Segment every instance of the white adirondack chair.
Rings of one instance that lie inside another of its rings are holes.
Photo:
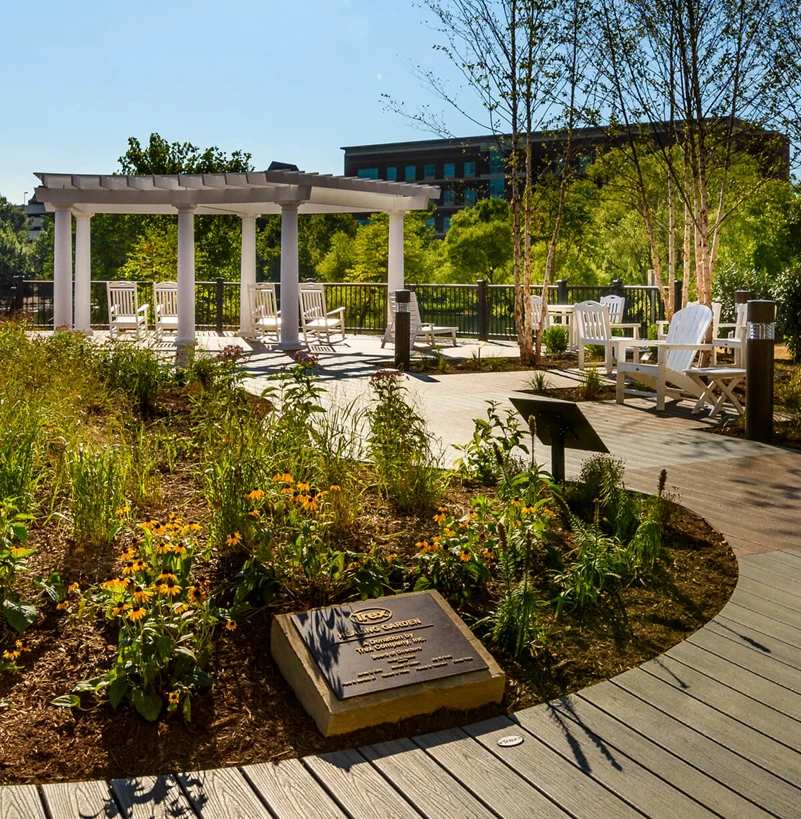
[[[410,292],[410,347],[413,348],[418,337],[422,336],[431,347],[436,346],[436,335],[449,335],[452,340],[452,346],[457,346],[456,335],[459,329],[454,326],[440,326],[423,322],[420,313],[416,293]],[[384,347],[387,342],[394,342],[396,302],[394,291],[390,291],[388,295],[389,311],[389,321],[383,336],[381,346]]]
[[[135,332],[137,341],[147,337],[147,321],[149,305],[144,303],[141,307],[138,303],[136,284],[132,282],[120,281],[109,281],[107,285],[107,291],[109,322],[109,331],[111,339],[118,339],[120,332],[131,330]]]
[[[280,331],[281,323],[280,312],[277,308],[277,302],[275,286],[271,281],[248,285],[248,296],[253,328],[257,338],[274,335],[277,342],[280,340]]]
[[[601,297],[599,302],[609,308],[610,323],[613,329],[617,328],[631,331],[631,333],[635,338],[639,338],[640,324],[635,322],[629,323],[623,323],[623,319],[625,314],[625,297],[617,295],[612,294]]]
[[[341,307],[328,311],[326,305],[324,285],[315,283],[305,283],[300,285],[299,291],[301,320],[304,337],[304,342],[308,344],[308,335],[312,334],[319,339],[325,336],[326,342],[330,345],[332,331],[338,331],[344,341],[345,337],[345,325],[344,316],[345,308]]]
[[[721,312],[721,302],[712,302],[712,338],[719,336],[718,326],[719,328],[719,320]],[[657,340],[666,340],[670,321],[664,320],[659,320],[656,322],[657,328]],[[691,302],[687,305],[696,304],[699,302]]]
[[[689,397],[697,399],[701,397],[702,387],[686,374],[700,351],[712,349],[712,345],[702,342],[713,318],[711,309],[695,302],[674,314],[665,340],[647,342],[648,346],[657,348],[657,364],[639,363],[638,348],[634,348],[634,362],[626,361],[625,352],[618,351],[616,397],[617,403],[623,403],[626,395],[656,398],[656,410],[664,411],[666,397],[679,399]],[[649,391],[626,388],[625,382],[627,376],[650,387]]]
[[[165,331],[172,332],[177,332],[178,326],[178,289],[177,282],[158,282],[153,285],[154,299],[154,318],[156,339],[161,340]]]
[[[585,347],[589,345],[602,346],[605,352],[605,364],[607,373],[612,372],[616,353],[622,347],[633,345],[639,340],[635,337],[616,337],[612,335],[612,326],[608,306],[595,301],[585,301],[574,305],[574,310],[573,314],[576,327],[576,331],[579,369],[584,370]],[[629,341],[629,345],[620,344]]]
[[[718,323],[713,330],[713,345],[715,349],[713,356],[713,364],[716,363],[716,352],[720,348],[733,352],[734,358],[734,367],[738,368],[743,366],[743,353],[745,348],[747,327],[746,317],[747,313],[747,305],[744,303],[736,305],[736,321],[732,323]]]

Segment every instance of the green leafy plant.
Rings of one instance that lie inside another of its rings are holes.
[[[130,510],[124,494],[130,463],[130,454],[125,447],[111,446],[96,450],[81,446],[66,453],[66,462],[69,485],[69,504],[73,536],[80,545],[98,546],[110,543],[121,527],[123,519]]]
[[[797,262],[783,270],[778,276],[775,286],[775,297],[778,307],[777,328],[782,335],[795,363],[801,362],[801,263]]]
[[[569,340],[569,333],[568,328],[562,325],[553,325],[543,330],[543,342],[549,354],[553,356],[561,356],[567,351]]]
[[[121,556],[119,575],[86,592],[84,599],[84,613],[97,612],[119,628],[117,650],[111,670],[101,677],[78,683],[73,690],[75,695],[85,692],[103,693],[115,709],[125,698],[147,721],[155,721],[164,712],[171,713],[180,708],[186,720],[191,720],[191,698],[196,693],[212,689],[213,679],[207,670],[211,657],[211,639],[218,619],[208,598],[205,584],[193,578],[192,570],[197,548],[196,534],[200,527],[195,524],[187,524],[172,514],[167,521],[150,521],[139,525],[141,540]],[[65,696],[58,704],[68,706],[78,705],[75,696]],[[236,621],[228,620],[225,627],[232,632],[236,629]]]
[[[155,399],[160,388],[170,377],[169,368],[157,358],[156,354],[149,349],[130,344],[115,344],[103,349],[100,365],[102,375],[111,389],[120,391],[131,398],[142,414],[148,415],[152,413]]]
[[[21,600],[15,586],[15,581],[18,573],[26,571],[27,558],[34,553],[34,549],[27,547],[27,523],[33,517],[20,512],[11,501],[3,501],[0,505],[0,647],[2,647],[8,627],[21,634],[34,623],[37,614],[36,607],[31,603]],[[0,670],[13,670],[16,666],[16,661],[25,648],[21,641],[17,640],[15,646],[4,649],[0,657]]]
[[[432,449],[432,441],[424,419],[417,409],[406,400],[406,389],[402,382],[402,375],[394,371],[379,371],[371,377],[370,384],[375,399],[366,412],[370,430],[367,439],[367,452],[372,461],[379,490],[401,512],[425,513],[437,503],[447,483],[448,477],[441,469]]]
[[[540,370],[536,370],[528,380],[528,387],[536,394],[542,394],[551,388],[551,386],[546,371]]]
[[[603,382],[599,370],[593,366],[584,370],[581,375],[581,382],[580,387],[583,399],[590,401],[597,400],[603,389]]]

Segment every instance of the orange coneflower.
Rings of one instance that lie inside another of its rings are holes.
[[[253,509],[248,512],[248,515],[255,518],[259,518],[261,515],[261,511],[257,509]]]
[[[180,694],[175,691],[171,691],[168,695],[169,704],[173,705],[177,705],[180,700]]]
[[[230,547],[239,544],[242,540],[242,536],[237,530],[233,535],[229,535],[226,540],[226,545]]]
[[[237,627],[237,623],[233,620],[228,619],[230,620],[227,620],[225,625],[225,629],[229,631],[235,631]]]
[[[337,492],[341,491],[341,487],[337,484],[332,484],[329,488],[330,493],[331,492]]]
[[[68,593],[72,593],[80,591],[80,587],[79,583],[75,582],[72,582],[68,587]]]
[[[472,557],[471,553],[467,550],[463,550],[460,554],[460,562],[469,562]]]
[[[258,501],[264,496],[264,492],[260,489],[255,489],[250,492],[244,495],[244,498],[249,501]]]
[[[153,596],[153,592],[150,590],[141,586],[137,586],[133,593],[133,598],[136,603],[145,603],[149,598]]]
[[[130,605],[126,603],[117,603],[112,609],[112,614],[115,616],[119,616],[125,613],[130,607]]]
[[[304,482],[300,482],[298,483],[297,483],[296,487],[299,492],[307,492],[310,490],[310,486],[308,483]]]
[[[148,610],[143,607],[137,605],[130,609],[127,615],[128,619],[134,622],[146,616]]]
[[[17,557],[22,555],[29,550],[25,547],[16,546],[9,549],[12,556]]]
[[[180,594],[182,590],[180,586],[176,583],[174,579],[171,578],[166,580],[157,587],[157,590],[161,593],[168,596],[175,596]]]

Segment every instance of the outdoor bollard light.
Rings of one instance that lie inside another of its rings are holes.
[[[410,291],[404,289],[395,291],[395,367],[400,370],[408,371],[410,367],[411,346],[410,327]]]
[[[561,279],[557,281],[557,305],[568,305],[568,285],[567,280]]]
[[[748,290],[736,290],[735,293],[735,304],[745,304],[754,298],[752,291]]]
[[[775,302],[767,300],[749,300],[747,304],[746,379],[746,391],[745,406],[746,418],[745,439],[769,443],[773,432],[773,393],[775,318],[776,310]]]

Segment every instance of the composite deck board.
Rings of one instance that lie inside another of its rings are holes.
[[[801,560],[801,549],[780,550],[779,555],[789,557],[797,560]]]
[[[302,761],[323,784],[339,803],[345,805],[351,819],[373,819],[377,817],[392,817],[396,819],[415,819],[421,815],[404,799],[399,791],[392,787],[370,763],[355,750],[344,751],[305,757]]]
[[[499,717],[464,727],[465,732],[472,736],[499,759],[573,815],[582,819],[595,819],[599,816],[612,816],[618,819],[629,819],[641,816],[639,812],[606,787],[556,754],[547,746],[507,717]],[[514,734],[525,736],[522,745],[508,747],[497,746],[498,739]]]
[[[706,648],[694,642],[685,641],[672,649],[668,656],[709,677],[715,682],[722,681],[728,686],[760,702],[801,723],[801,694],[791,686],[798,688],[799,681],[791,678],[800,676],[794,668],[764,659],[758,668],[752,669],[736,663],[735,658],[725,658],[716,653],[713,648]],[[710,635],[706,641],[716,643],[714,636]],[[746,655],[746,662],[751,658]]]
[[[657,817],[707,817],[714,814],[679,790],[664,781],[633,759],[616,749],[604,739],[548,706],[538,706],[515,713],[513,719],[579,769],[614,791],[648,816]]]
[[[460,729],[450,729],[415,737],[414,742],[442,765],[455,778],[503,819],[528,819],[532,816],[543,817],[569,817],[567,813],[494,756],[479,743]]]
[[[795,720],[729,686],[727,681],[714,679],[665,655],[657,661],[651,661],[642,667],[644,671],[682,690],[694,698],[699,699],[787,746],[796,751],[801,750],[801,725]]]
[[[792,612],[796,615],[796,619],[801,617],[801,598],[794,593],[783,591],[770,584],[741,573],[738,582],[738,588],[767,600],[774,606],[779,606]],[[782,614],[783,618],[787,616]]]
[[[178,778],[197,814],[204,819],[247,819],[271,816],[242,774],[234,767],[211,770],[179,774]]]
[[[43,800],[52,819],[73,819],[77,817],[84,819],[112,819],[121,815],[112,795],[110,787],[106,782],[91,781],[49,784],[42,785]]]
[[[801,784],[801,754],[792,751],[769,736],[700,700],[639,669],[635,669],[613,678],[613,683],[657,708],[669,716],[680,715],[682,722],[716,742],[793,785]]]
[[[777,559],[777,552],[768,552],[763,554],[759,555],[758,559],[748,560],[753,565],[757,565],[762,569],[783,578],[795,580],[797,582],[801,582],[801,561],[793,558]],[[788,561],[792,561],[792,564],[788,565]]]
[[[785,646],[788,651],[790,662],[769,649],[760,651],[753,644],[749,645],[731,639],[730,635],[724,635],[710,627],[699,631],[687,641],[687,645],[695,645],[757,675],[788,689],[797,695],[801,695],[801,652],[793,647]],[[671,656],[678,656],[681,660],[681,655],[671,652]],[[763,649],[768,647],[763,644]]]
[[[432,819],[453,816],[468,818],[494,816],[490,810],[410,740],[402,739],[361,748],[360,752],[398,789],[402,791],[421,814]]]
[[[713,812],[721,812],[727,816],[759,815],[746,800],[709,776],[686,763],[683,759],[609,715],[590,702],[574,695],[550,703],[551,707],[560,714],[576,722],[582,729],[602,738],[603,742],[634,759],[646,769]]]
[[[801,668],[801,630],[775,620],[753,611],[739,607],[730,606],[724,614],[720,614],[713,622],[707,624],[706,629],[713,633],[728,637],[739,644],[752,648],[757,652],[771,656],[795,667]]]
[[[780,624],[796,629],[801,629],[801,613],[773,601],[762,596],[759,590],[750,591],[745,588],[746,580],[742,580],[738,585],[730,599],[730,604],[734,603],[740,607],[762,615]],[[724,608],[722,613],[726,613],[728,609]]]
[[[785,551],[781,550],[766,553],[765,557],[770,559],[770,563],[774,565],[780,565],[787,568],[797,570],[801,568],[801,555],[799,552],[792,550]]]
[[[243,767],[242,771],[253,787],[278,819],[295,819],[300,816],[306,819],[334,819],[345,815],[328,794],[298,759],[289,759],[278,762],[262,763]]]
[[[755,556],[752,560],[744,561],[740,567],[740,576],[759,582],[790,595],[796,599],[798,607],[801,608],[801,596],[799,592],[799,581],[801,581],[801,571],[796,576],[792,576],[792,569],[783,575],[761,565]]]
[[[752,803],[742,804],[730,815],[764,815],[765,810],[784,817],[798,810],[801,791],[773,774],[747,760],[684,723],[680,714],[666,714],[633,694],[609,682],[603,682],[582,691],[579,696],[617,719],[624,725],[630,725],[656,743],[682,758],[686,758],[696,767]]]
[[[18,785],[14,786],[7,786],[0,788],[0,819],[47,819],[44,808],[40,799],[35,785]]]
[[[176,779],[171,776],[153,776],[111,780],[112,789],[126,819],[189,819],[196,815]]]

